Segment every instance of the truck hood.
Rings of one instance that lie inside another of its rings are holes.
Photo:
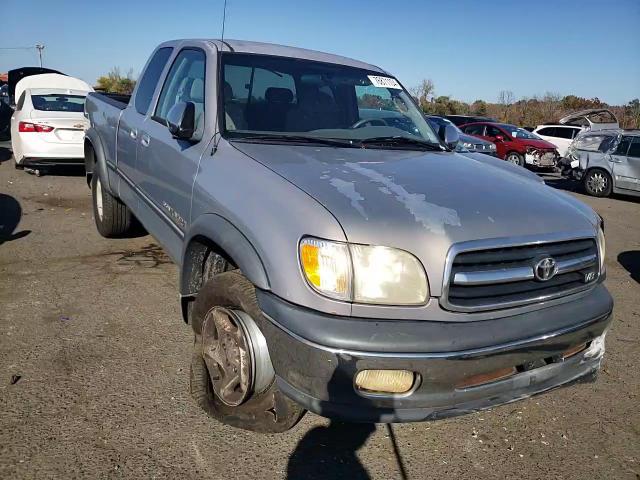
[[[390,246],[403,249],[413,253],[423,262],[432,281],[434,271],[441,275],[447,251],[453,243],[473,240],[589,231],[594,235],[598,219],[591,208],[538,182],[455,153],[319,147],[313,146],[271,145],[240,142],[232,142],[236,148],[288,180],[323,205],[339,221],[349,242]],[[439,287],[432,286],[432,293],[438,295]],[[260,192],[267,197],[270,192]]]

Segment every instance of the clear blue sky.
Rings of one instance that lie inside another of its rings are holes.
[[[512,90],[517,98],[550,92],[599,98],[611,104],[621,104],[640,96],[640,0],[536,0],[530,1],[377,0],[228,0],[226,37],[280,43],[345,55],[379,65],[396,75],[409,88],[425,77],[434,80],[437,95],[449,95],[468,102],[478,98],[494,102],[500,90]],[[136,77],[152,49],[161,41],[189,37],[220,37],[222,0],[126,0],[2,0],[0,36],[0,48],[45,44],[44,65],[91,82],[115,65],[125,72],[132,69]],[[0,50],[0,73],[21,66],[38,64],[35,50]]]

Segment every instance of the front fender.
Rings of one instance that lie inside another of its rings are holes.
[[[258,288],[265,290],[270,290],[269,279],[265,267],[256,250],[248,239],[230,222],[218,214],[203,214],[194,221],[186,234],[182,255],[180,282],[180,292],[184,297],[196,294],[200,286],[200,272],[195,268],[200,265],[203,259],[201,251],[193,246],[199,243],[192,241],[199,237],[203,237],[217,245],[221,250],[225,252],[248,279]]]

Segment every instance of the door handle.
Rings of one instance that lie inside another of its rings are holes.
[[[137,131],[132,129],[131,131],[130,129],[129,135],[132,139],[136,139],[137,137]]]
[[[149,146],[150,141],[150,137],[148,134],[144,133],[142,135],[141,142],[142,146],[146,147]]]

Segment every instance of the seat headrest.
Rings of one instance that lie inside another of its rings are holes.
[[[190,98],[192,102],[199,103],[204,103],[204,84],[203,79],[197,78],[193,80],[190,91]]]
[[[265,90],[265,99],[267,102],[278,103],[283,103],[287,104],[292,102],[293,98],[293,93],[290,89],[284,88],[270,87]]]

